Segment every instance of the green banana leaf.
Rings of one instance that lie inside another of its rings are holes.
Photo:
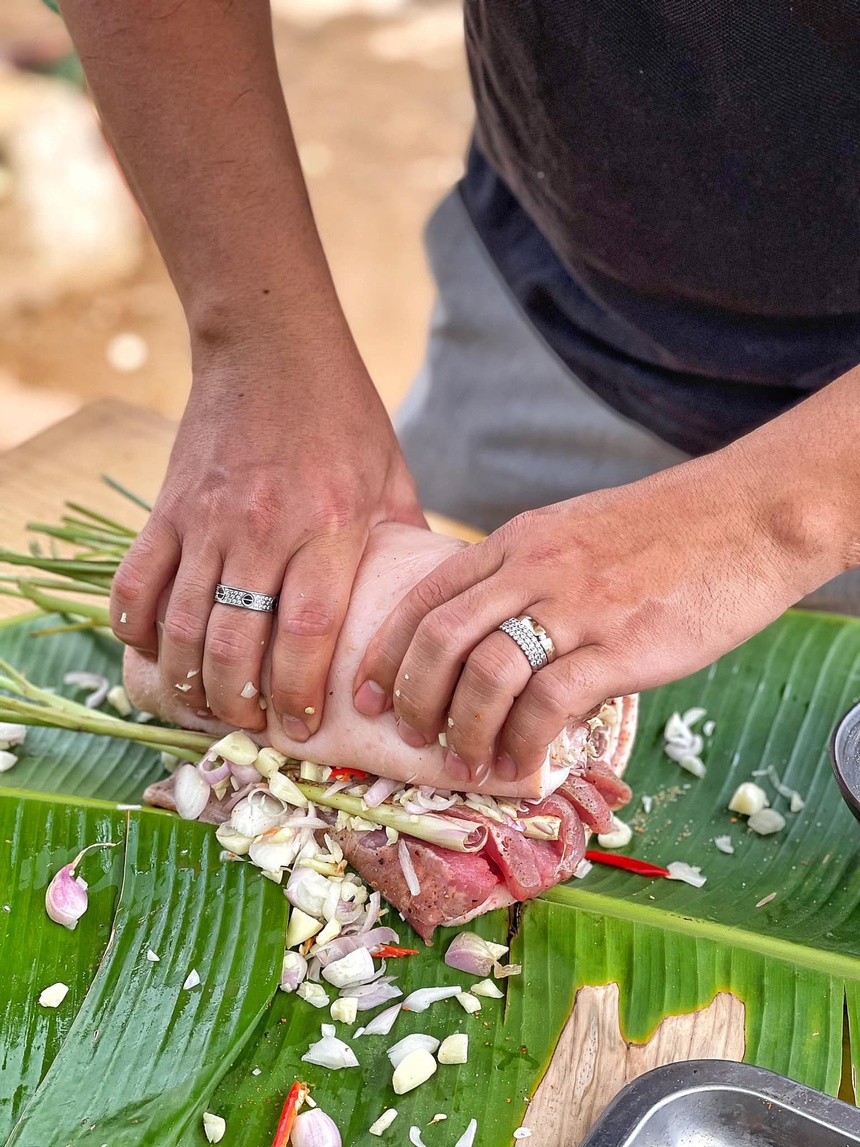
[[[700,866],[708,879],[703,888],[600,868],[547,894],[521,911],[511,949],[524,974],[508,981],[504,1001],[485,1000],[477,1017],[448,1000],[419,1015],[402,1013],[391,1036],[352,1040],[361,1067],[331,1073],[300,1061],[329,1015],[276,990],[286,917],[283,892],[248,864],[221,862],[211,830],[150,809],[123,810],[161,770],[158,754],[135,745],[57,731],[31,729],[18,765],[0,779],[0,1143],[24,1147],[204,1144],[200,1116],[207,1109],[227,1118],[226,1147],[268,1147],[285,1094],[296,1078],[308,1079],[317,1102],[337,1121],[346,1145],[376,1143],[366,1130],[388,1105],[401,1113],[381,1142],[404,1143],[409,1125],[419,1124],[431,1147],[451,1146],[475,1116],[482,1147],[509,1145],[582,986],[619,983],[622,1035],[644,1043],[666,1016],[705,1007],[719,991],[731,991],[745,1003],[747,1060],[834,1093],[839,1087],[844,1013],[847,1007],[852,1064],[860,1057],[860,828],[843,805],[831,775],[826,746],[838,717],[860,698],[860,622],[824,615],[792,613],[706,671],[643,697],[640,732],[628,775],[637,797],[627,817],[636,830],[626,852],[661,864],[680,859]],[[34,638],[44,619],[0,627],[0,653],[42,685],[61,689],[64,672],[85,667],[120,679],[119,646],[91,631]],[[407,1096],[395,1097],[385,1048],[412,1030],[444,1036],[456,1030],[470,1033],[469,1064],[441,1067],[430,1081]],[[725,810],[735,786],[768,764],[805,797],[806,808],[792,815],[781,797],[773,800],[789,823],[777,836],[758,837]],[[90,909],[72,933],[47,920],[42,899],[51,874],[93,840],[113,840],[119,847],[89,853],[80,870],[90,885]],[[717,727],[705,753],[708,775],[697,781],[662,754],[662,729],[670,712],[702,704]],[[450,931],[427,949],[401,924],[401,942],[422,950],[394,968],[404,989],[467,981],[441,962]],[[510,931],[507,913],[494,913],[474,925],[483,936],[504,942]],[[40,989],[61,979],[71,990],[56,1012],[37,1004]],[[736,851],[726,856],[712,841],[730,834]],[[200,973],[200,987],[182,988],[192,967]],[[647,816],[638,801],[643,793],[655,798]],[[436,1111],[448,1121],[426,1129]]]

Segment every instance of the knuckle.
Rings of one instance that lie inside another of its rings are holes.
[[[570,670],[565,675],[537,673],[533,677],[530,690],[532,703],[542,718],[555,722],[559,721],[563,723],[567,718],[571,697],[573,693]]]
[[[422,654],[440,652],[451,655],[461,651],[463,640],[463,628],[452,610],[439,607],[435,609],[420,622],[416,632],[415,639]]]
[[[483,696],[489,693],[497,693],[501,690],[508,691],[510,683],[517,674],[517,664],[513,656],[516,650],[510,650],[495,643],[486,643],[468,659],[465,672],[470,682]]]
[[[164,623],[163,635],[165,642],[181,650],[198,649],[203,643],[205,632],[205,625],[190,612],[181,609],[169,611]]]
[[[144,567],[135,560],[136,555],[131,554],[122,563],[114,576],[112,589],[114,601],[125,607],[135,608],[148,601],[152,592],[150,580],[146,576]]]
[[[332,602],[321,599],[307,598],[290,604],[286,609],[281,605],[278,614],[278,634],[285,636],[317,638],[330,636],[337,631],[339,618],[337,610]]]
[[[211,633],[206,642],[206,653],[209,660],[216,668],[233,669],[242,665],[246,665],[256,652],[246,636],[231,628],[218,628]]]
[[[433,575],[424,579],[413,588],[410,595],[413,605],[417,606],[418,610],[424,613],[429,614],[438,609],[447,599],[446,584],[438,570]]]

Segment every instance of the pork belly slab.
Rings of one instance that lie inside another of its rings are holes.
[[[331,819],[329,835],[341,845],[346,859],[367,884],[379,892],[429,944],[437,926],[458,926],[488,911],[532,898],[570,877],[584,855],[588,833],[608,831],[612,824],[611,813],[631,800],[631,789],[621,778],[632,748],[638,708],[636,696],[612,700],[591,720],[584,764],[573,770],[557,791],[533,804],[520,806],[527,818],[551,817],[559,820],[558,840],[538,840],[525,836],[523,821],[493,810],[493,814],[462,803],[434,815],[468,821],[486,829],[486,843],[478,852],[463,853],[440,847],[401,833],[397,843],[390,843],[385,830],[360,830],[353,826],[338,828],[333,811],[318,808],[318,813]],[[143,797],[148,803],[175,810],[172,776],[149,787]],[[220,802],[212,799],[199,819],[218,824],[229,817],[230,797]],[[399,855],[400,842],[407,848],[421,891],[410,893]],[[604,751],[603,759],[592,755],[599,747]]]
[[[439,743],[419,750],[406,746],[397,733],[393,712],[369,719],[356,712],[352,700],[355,674],[366,647],[377,628],[403,596],[438,565],[468,543],[412,526],[384,523],[373,530],[357,576],[345,622],[335,651],[328,683],[325,713],[319,731],[305,743],[294,742],[286,733],[271,704],[266,711],[267,728],[253,737],[262,745],[270,745],[290,757],[310,760],[332,767],[354,766],[373,774],[407,782],[452,789],[455,785],[445,766],[445,751]],[[162,682],[157,665],[129,649],[125,657],[125,684],[133,704],[170,722],[219,736],[230,730],[219,722],[199,717],[185,706],[174,684]],[[578,721],[553,744],[540,770],[522,781],[503,782],[491,774],[460,789],[539,799],[555,789],[566,776],[571,736],[582,723]],[[263,694],[270,696],[268,659],[263,666]],[[610,730],[609,736],[618,737],[620,730]]]

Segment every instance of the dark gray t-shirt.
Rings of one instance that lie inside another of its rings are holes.
[[[475,145],[461,193],[480,233],[507,281],[541,332],[576,372],[610,403],[674,444],[695,453],[714,448],[759,424],[860,361],[860,0],[523,0],[466,0],[466,36],[478,116]]]

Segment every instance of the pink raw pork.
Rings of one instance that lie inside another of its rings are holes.
[[[540,801],[502,803],[492,800],[477,808],[465,798],[434,817],[470,822],[479,833],[474,852],[453,851],[402,833],[394,844],[383,829],[359,830],[346,816],[343,828],[332,811],[318,806],[316,814],[330,819],[329,836],[341,845],[345,858],[366,882],[384,896],[428,943],[437,926],[459,926],[486,912],[532,898],[570,877],[583,857],[588,831],[605,832],[612,828],[611,812],[630,801],[632,792],[620,776],[628,761],[635,733],[638,699],[634,696],[609,701],[582,725],[583,759],[556,791]],[[173,776],[150,786],[144,795],[148,803],[175,810]],[[525,834],[526,820],[547,817],[558,823],[558,839],[535,839]],[[199,819],[216,824],[227,819],[236,796],[225,796],[221,802],[212,798]],[[420,890],[411,894],[400,856],[400,846],[406,847]],[[516,817],[506,810],[516,808]]]
[[[347,615],[333,658],[325,712],[320,731],[304,744],[289,739],[271,704],[266,711],[267,729],[253,738],[294,758],[311,760],[331,767],[355,766],[377,776],[443,788],[457,788],[523,798],[541,798],[554,791],[567,775],[567,767],[578,759],[570,751],[574,730],[583,726],[577,721],[555,741],[540,771],[519,782],[502,782],[491,773],[465,786],[453,782],[444,765],[445,751],[438,743],[423,749],[409,748],[399,737],[391,711],[378,718],[365,718],[353,708],[354,676],[368,643],[382,621],[409,590],[440,563],[468,543],[414,527],[388,523],[374,528],[356,579]],[[175,688],[163,683],[156,665],[129,649],[125,659],[125,683],[133,704],[179,725],[221,736],[229,728],[214,720],[201,719],[184,706]],[[622,730],[621,724],[608,728],[604,757],[610,759]],[[263,668],[263,692],[269,695],[269,662]]]
[[[350,865],[402,915],[417,933],[429,943],[437,926],[459,926],[489,911],[533,898],[572,876],[584,854],[588,830],[604,832],[612,827],[611,812],[630,802],[632,792],[620,777],[629,757],[636,721],[637,697],[627,697],[612,703],[621,735],[616,738],[612,758],[599,760],[590,757],[581,775],[572,774],[557,791],[539,803],[527,807],[527,817],[547,816],[560,819],[558,840],[536,840],[525,836],[517,819],[504,815],[501,820],[466,805],[458,805],[440,815],[468,820],[487,827],[487,842],[479,853],[459,853],[401,835],[421,888],[415,896],[410,893],[398,854],[398,844],[389,844],[386,833],[345,830],[330,833],[340,844]]]

